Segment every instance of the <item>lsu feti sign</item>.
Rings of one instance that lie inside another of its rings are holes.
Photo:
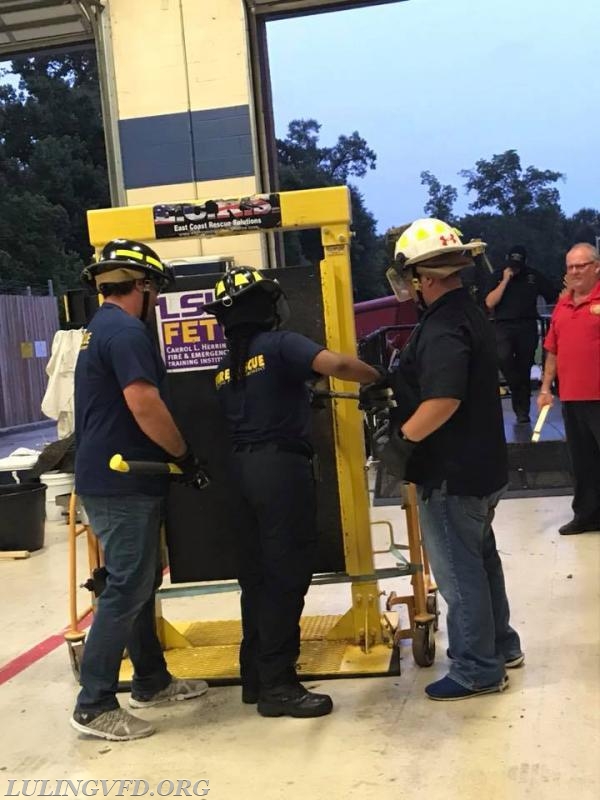
[[[213,369],[217,367],[227,350],[223,332],[214,316],[204,313],[204,304],[214,301],[214,291],[210,289],[165,294],[159,297],[156,310],[157,318],[157,326],[161,350],[168,372]]]

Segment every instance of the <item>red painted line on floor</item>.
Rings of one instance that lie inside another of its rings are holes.
[[[0,686],[13,678],[60,646],[65,641],[64,634],[69,628],[65,628],[63,632],[51,636],[35,645],[34,647],[18,656],[6,664],[0,667]],[[92,620],[93,614],[91,612],[79,622],[79,629],[82,631],[90,625]],[[169,567],[168,566],[163,569],[163,576],[169,573]]]
[[[53,635],[40,642],[27,651],[21,654],[0,668],[0,685],[4,684],[47,655],[65,643],[64,632],[60,632],[62,633]],[[80,622],[80,629],[83,630],[91,623],[92,616],[91,612]]]

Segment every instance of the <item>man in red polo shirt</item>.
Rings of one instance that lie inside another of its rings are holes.
[[[558,529],[561,535],[600,531],[600,256],[597,249],[588,243],[577,243],[566,255],[567,289],[556,305],[544,344],[547,354],[542,385],[537,401],[538,409],[553,402],[551,387],[554,378],[558,376],[559,394],[562,404],[566,436],[572,463],[574,480],[573,519]]]

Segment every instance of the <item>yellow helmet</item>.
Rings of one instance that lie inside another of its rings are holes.
[[[252,297],[258,293],[263,296],[268,295],[270,301],[267,305],[272,308],[279,324],[284,324],[290,315],[285,294],[279,283],[276,279],[268,278],[256,268],[244,266],[240,266],[227,271],[217,282],[214,289],[215,295],[214,301],[204,305],[204,309],[207,313],[215,315],[219,321],[224,323],[226,328],[235,320],[245,318],[245,312],[233,313],[238,307],[247,308]],[[260,303],[260,313],[264,315],[264,304]]]

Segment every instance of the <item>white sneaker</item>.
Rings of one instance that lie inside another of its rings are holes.
[[[96,737],[113,741],[124,741],[147,737],[155,733],[155,728],[147,722],[131,714],[126,710],[119,707],[94,717],[82,711],[75,711],[70,721],[71,726],[79,732]]]
[[[173,679],[169,685],[152,696],[147,698],[131,695],[129,702],[130,707],[137,708],[144,708],[154,706],[165,702],[185,700],[201,696],[207,692],[208,688],[208,684],[202,680],[187,680]]]

